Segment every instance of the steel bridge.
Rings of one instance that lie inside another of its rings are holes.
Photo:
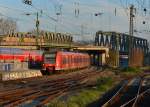
[[[45,33],[41,33],[38,37],[32,34],[26,33],[14,33],[7,35],[1,35],[0,38],[0,46],[3,47],[12,47],[21,48],[30,49],[49,48],[54,48],[52,47],[58,48],[56,47],[63,48],[70,48],[72,44],[73,40],[73,37],[69,34],[58,33],[50,32],[43,32]]]
[[[0,36],[0,47],[8,47],[30,49],[41,49],[48,50],[54,48],[56,48],[68,50],[75,50],[88,52],[91,56],[93,60],[93,64],[96,65],[108,65],[113,67],[126,66],[143,66],[143,62],[149,62],[144,60],[148,59],[147,58],[149,49],[148,48],[148,41],[145,39],[133,36],[134,37],[130,37],[129,35],[123,33],[113,32],[108,32],[98,31],[96,33],[94,46],[76,46],[73,42],[73,38],[71,35],[67,34],[48,32],[43,33],[37,38],[31,34],[22,34],[18,33],[9,35]],[[132,45],[130,46],[131,52],[129,56],[129,38],[131,41]]]
[[[110,61],[109,59],[108,63],[113,66],[113,63],[118,64],[114,66],[119,66],[121,60],[120,58],[123,57],[127,59],[128,59],[128,65],[133,66],[142,66],[145,57],[148,53],[149,49],[148,48],[148,41],[145,39],[133,36],[134,37],[131,37],[127,34],[115,32],[108,32],[98,31],[97,33],[96,31],[95,42],[95,46],[101,46],[108,47],[110,50]],[[131,41],[131,45],[129,47],[129,40]],[[129,51],[131,48],[131,52],[129,56]],[[112,60],[116,59],[115,62]],[[120,59],[120,61],[118,60]]]

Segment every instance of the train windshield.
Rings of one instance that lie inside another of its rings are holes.
[[[56,54],[54,53],[48,53],[50,54],[45,54],[44,57],[44,63],[51,64],[55,64],[56,58]]]

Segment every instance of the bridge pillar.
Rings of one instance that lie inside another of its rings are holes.
[[[96,53],[98,52],[94,53],[89,53],[89,54],[91,58],[91,65],[96,66],[102,66],[102,53]]]

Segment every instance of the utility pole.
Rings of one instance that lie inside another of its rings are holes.
[[[36,24],[37,36],[39,36],[39,16],[37,11],[36,17],[37,15]]]
[[[38,39],[39,39],[39,24],[41,23],[39,22],[39,15],[38,12],[36,13],[36,34],[38,35],[36,36],[36,43],[38,47]],[[31,5],[32,6],[32,0],[23,0],[23,3],[27,4],[27,5]],[[30,14],[26,14],[26,15],[30,15]],[[41,13],[42,13],[42,10]],[[40,39],[41,42],[41,39]],[[40,42],[40,43],[42,43]],[[40,44],[41,45],[41,44]],[[40,48],[41,48],[41,47]]]
[[[41,46],[40,45],[41,45],[41,39],[39,38],[39,24],[41,23],[39,22],[39,15],[38,12],[36,13],[36,33],[37,35],[36,35],[36,43],[37,43],[37,46],[39,45],[41,50]],[[39,43],[40,42],[40,44]],[[39,41],[40,40],[40,41]]]
[[[39,33],[39,23],[40,25],[39,17],[39,13],[37,11],[36,16],[36,25],[35,23],[36,27],[36,38],[35,36],[36,42],[37,47],[38,45]],[[32,14],[28,13],[26,15],[28,16]],[[41,40],[41,39],[40,38],[40,40]]]
[[[130,10],[130,20],[129,33],[130,37],[133,36],[133,31],[134,23],[133,25],[135,15],[134,14],[134,8],[135,10],[134,5],[131,5]]]
[[[120,52],[119,47],[120,43],[119,45],[119,40],[120,34],[116,33],[116,43],[117,41],[116,45],[117,43],[116,48],[116,55],[117,53],[116,57],[117,55],[116,60],[117,58],[116,63],[116,67],[119,67],[120,65],[119,66],[120,62]]]
[[[134,5],[131,5],[130,8],[130,16],[129,29],[129,45],[128,49],[129,47],[129,52],[128,56],[129,60],[129,64],[131,64],[132,50],[132,40],[134,29],[134,16],[135,18],[134,12],[135,10]]]
[[[36,36],[37,42],[37,46],[38,44],[39,32],[39,16],[37,11],[36,18],[36,28],[37,38]]]

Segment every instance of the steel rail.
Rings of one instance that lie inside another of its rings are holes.
[[[120,101],[123,96],[124,98],[125,92],[126,94],[128,90],[129,92],[130,86],[130,85],[134,83],[135,81],[136,80],[132,79],[130,80],[120,88],[114,96],[103,105],[101,106],[104,107],[109,107],[115,105],[117,103],[118,105],[119,101],[119,99]],[[137,88],[137,92],[136,97],[139,92],[141,85],[140,87],[141,84],[141,80],[142,80],[140,77],[140,81],[138,86],[140,86]],[[130,99],[125,99],[128,100],[130,101]],[[123,103],[125,102],[121,102]],[[120,104],[121,104],[121,103],[120,102]],[[122,104],[122,105],[123,105],[124,104]]]
[[[48,78],[40,78],[40,79],[36,81],[37,80],[32,81],[32,79],[28,79],[30,80],[23,84],[21,84],[21,87],[11,88],[7,87],[6,90],[4,90],[0,91],[0,105],[8,107],[18,106],[16,105],[22,104],[28,101],[33,101],[38,99],[39,98],[43,97],[43,99],[39,101],[39,105],[43,105],[47,103],[48,103],[49,100],[54,98],[62,94],[67,92],[72,89],[77,89],[75,88],[83,87],[87,85],[86,81],[93,76],[97,76],[100,72],[92,72],[96,70],[94,69],[89,69],[91,70],[87,70],[87,72],[83,72],[78,74],[67,76],[63,78],[56,78],[52,79]],[[20,85],[20,81],[19,83],[18,81],[14,84],[19,85]],[[4,96],[6,97],[3,97]]]

